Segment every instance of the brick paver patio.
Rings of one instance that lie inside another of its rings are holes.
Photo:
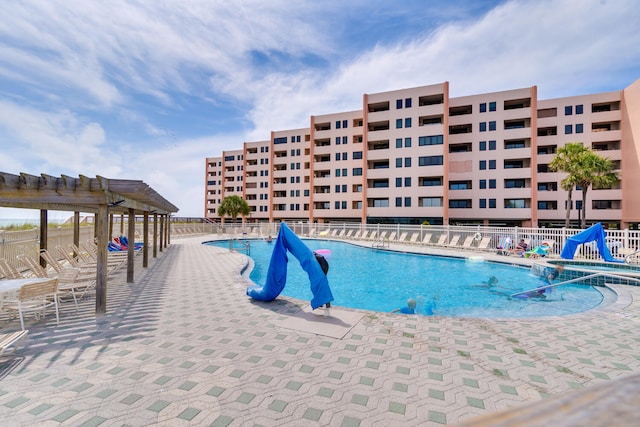
[[[494,411],[513,407],[640,372],[640,336],[638,330],[640,287],[621,286],[619,300],[610,306],[571,316],[529,320],[470,319],[414,316],[369,312],[341,339],[278,327],[285,318],[295,315],[308,302],[282,298],[272,303],[258,303],[245,296],[246,281],[239,275],[247,262],[243,255],[200,244],[206,238],[184,238],[175,240],[145,271],[137,264],[135,283],[127,284],[124,270],[109,278],[108,315],[94,316],[94,299],[85,299],[78,315],[71,304],[65,305],[58,327],[52,317],[36,322],[30,317],[30,335],[16,355],[0,363],[0,417],[3,425],[142,426],[146,425],[279,426],[419,426],[455,423]],[[19,320],[0,319],[0,333],[20,329]]]

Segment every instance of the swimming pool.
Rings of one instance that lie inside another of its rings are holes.
[[[602,303],[603,295],[595,288],[578,284],[558,286],[546,299],[509,299],[509,294],[537,287],[540,279],[530,274],[530,269],[489,262],[468,262],[463,259],[403,253],[372,249],[341,242],[310,239],[304,242],[311,250],[326,249],[331,251],[328,279],[335,299],[334,305],[352,308],[388,312],[406,305],[407,299],[416,298],[419,302],[416,313],[464,317],[529,317],[562,315],[585,311]],[[308,277],[294,257],[289,255],[287,284],[281,294],[308,301],[312,298]],[[260,286],[264,285],[273,245],[261,240],[252,240],[250,255],[256,264],[250,274],[251,280]],[[498,283],[492,287],[482,284],[492,276],[498,277]],[[208,242],[213,245],[228,248],[228,241]]]

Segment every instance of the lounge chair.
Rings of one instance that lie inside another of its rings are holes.
[[[390,233],[389,238],[388,240],[390,241],[394,241],[396,237],[396,235],[397,235],[395,231]]]
[[[15,352],[20,344],[27,336],[29,331],[28,330],[16,331],[18,332],[6,333],[0,334],[0,357],[2,357]]]
[[[344,229],[342,229],[338,235],[337,237],[340,238],[344,237],[346,230]]]
[[[499,242],[498,246],[496,248],[496,253],[500,255],[509,255],[509,251],[511,247],[512,241],[513,240],[509,237],[502,237]]]
[[[437,246],[443,246],[446,244],[447,238],[447,234],[443,234],[445,233],[441,234],[438,240],[435,244]]]
[[[451,240],[448,245],[448,246],[452,247],[456,247],[459,241],[461,236],[459,235],[454,235],[451,239]]]
[[[472,247],[474,240],[474,236],[472,235],[470,235],[466,237],[461,247],[461,248],[466,249],[472,249]]]
[[[536,258],[545,257],[549,255],[553,246],[553,242],[544,241],[541,245],[531,250],[524,253],[524,258]]]
[[[429,245],[432,237],[432,233],[425,233],[425,234],[422,240],[422,244]]]
[[[479,244],[478,243],[477,249],[481,249],[485,250],[489,248],[489,245],[491,241],[492,237],[488,236],[484,237],[482,237]]]
[[[46,315],[46,308],[51,307],[55,307],[56,318],[56,322],[59,326],[58,289],[58,278],[51,279],[22,285],[18,294],[18,300],[6,303],[3,307],[4,310],[17,311],[20,319],[22,330],[25,331],[24,322],[24,316],[26,313],[33,312],[38,320],[41,312],[43,317]]]
[[[413,233],[409,241],[411,242],[409,243],[416,243],[418,241],[420,234],[421,233]]]
[[[0,257],[0,275],[7,279],[18,279],[23,278],[22,274],[12,265],[6,260]]]
[[[398,239],[400,241],[405,241],[408,233],[407,232],[403,232]]]
[[[373,230],[369,235],[367,238],[369,240],[375,240],[377,235],[377,231]]]
[[[354,230],[348,230],[348,231],[345,237],[346,238],[348,239],[352,237],[353,231]]]

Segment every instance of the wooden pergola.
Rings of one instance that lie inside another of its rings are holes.
[[[0,207],[35,209],[40,210],[40,249],[46,249],[47,241],[47,214],[49,210],[74,212],[74,243],[79,244],[79,212],[95,213],[95,235],[98,247],[96,274],[96,313],[106,313],[107,269],[107,247],[111,237],[110,233],[113,223],[113,214],[128,215],[127,239],[131,242],[135,242],[135,215],[143,215],[143,268],[148,266],[149,230],[149,215],[153,215],[153,256],[156,257],[157,238],[159,231],[160,250],[168,244],[170,234],[169,217],[179,209],[142,181],[130,180],[110,179],[98,176],[92,178],[81,175],[77,178],[64,175],[57,177],[44,174],[38,176],[22,173],[18,175],[0,172]],[[127,265],[127,282],[134,282],[134,244],[129,244],[128,248]]]

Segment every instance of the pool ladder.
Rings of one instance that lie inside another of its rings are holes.
[[[372,248],[389,248],[389,239],[387,238],[379,238],[373,243],[372,244]]]
[[[625,264],[631,264],[630,260],[633,256],[634,257],[638,258],[638,254],[640,254],[640,250],[637,250],[625,256],[624,261]]]

